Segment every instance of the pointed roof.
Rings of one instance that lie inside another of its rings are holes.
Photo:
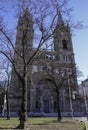
[[[62,19],[61,11],[59,9],[57,13],[58,13],[57,23],[56,24],[55,30],[59,30],[57,29],[62,30],[63,29],[65,25],[64,24],[63,17]]]
[[[18,23],[18,27],[22,22],[23,24],[23,20],[24,21],[30,20],[30,16],[29,9],[27,7],[25,11],[23,12],[25,13],[20,14],[19,16]]]
[[[62,24],[61,25],[64,24],[63,18],[62,17],[60,9],[58,12],[58,19],[57,24],[60,24],[58,25]]]
[[[23,16],[31,14],[29,12],[29,9],[27,7],[24,12]]]
[[[28,8],[26,8],[26,10],[24,12],[23,17],[29,19],[30,19],[30,13]]]

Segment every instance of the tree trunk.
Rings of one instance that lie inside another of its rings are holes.
[[[27,113],[27,77],[26,74],[22,82],[22,99],[21,108],[19,112],[19,117],[20,123],[18,127],[16,128],[22,129],[26,129]]]
[[[25,120],[21,120],[20,118],[20,122],[19,127],[18,125],[16,129],[22,129],[26,130],[27,128],[27,122]]]
[[[10,119],[9,110],[9,104],[8,93],[8,89],[7,87],[6,95],[6,99],[7,111],[7,119]]]
[[[60,121],[62,119],[61,114],[60,108],[59,97],[59,91],[57,89],[57,107],[58,119],[56,120]]]

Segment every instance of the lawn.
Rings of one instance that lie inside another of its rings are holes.
[[[83,128],[83,123],[78,122],[78,121],[73,120],[70,118],[65,118],[61,121],[59,123],[57,122],[57,118],[50,118],[44,117],[46,118],[28,118],[27,125],[27,130],[86,130],[84,129]],[[6,129],[4,130],[8,129],[11,130],[9,129],[14,129],[19,123],[19,122],[18,118],[12,118],[9,120],[8,120],[5,118],[0,118],[0,129]]]

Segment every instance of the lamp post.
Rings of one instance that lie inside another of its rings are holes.
[[[73,108],[72,102],[72,98],[71,94],[72,96],[71,91],[70,81],[69,77],[70,75],[68,73],[68,82],[69,90],[69,94],[70,106],[71,113],[71,117],[73,117]]]
[[[83,81],[82,81],[83,93],[85,104],[86,113],[87,117],[87,122],[88,120],[88,113],[87,100],[86,96],[85,85]]]

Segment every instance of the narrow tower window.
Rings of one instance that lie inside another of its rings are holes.
[[[62,41],[63,49],[67,49],[67,42],[64,38]]]

